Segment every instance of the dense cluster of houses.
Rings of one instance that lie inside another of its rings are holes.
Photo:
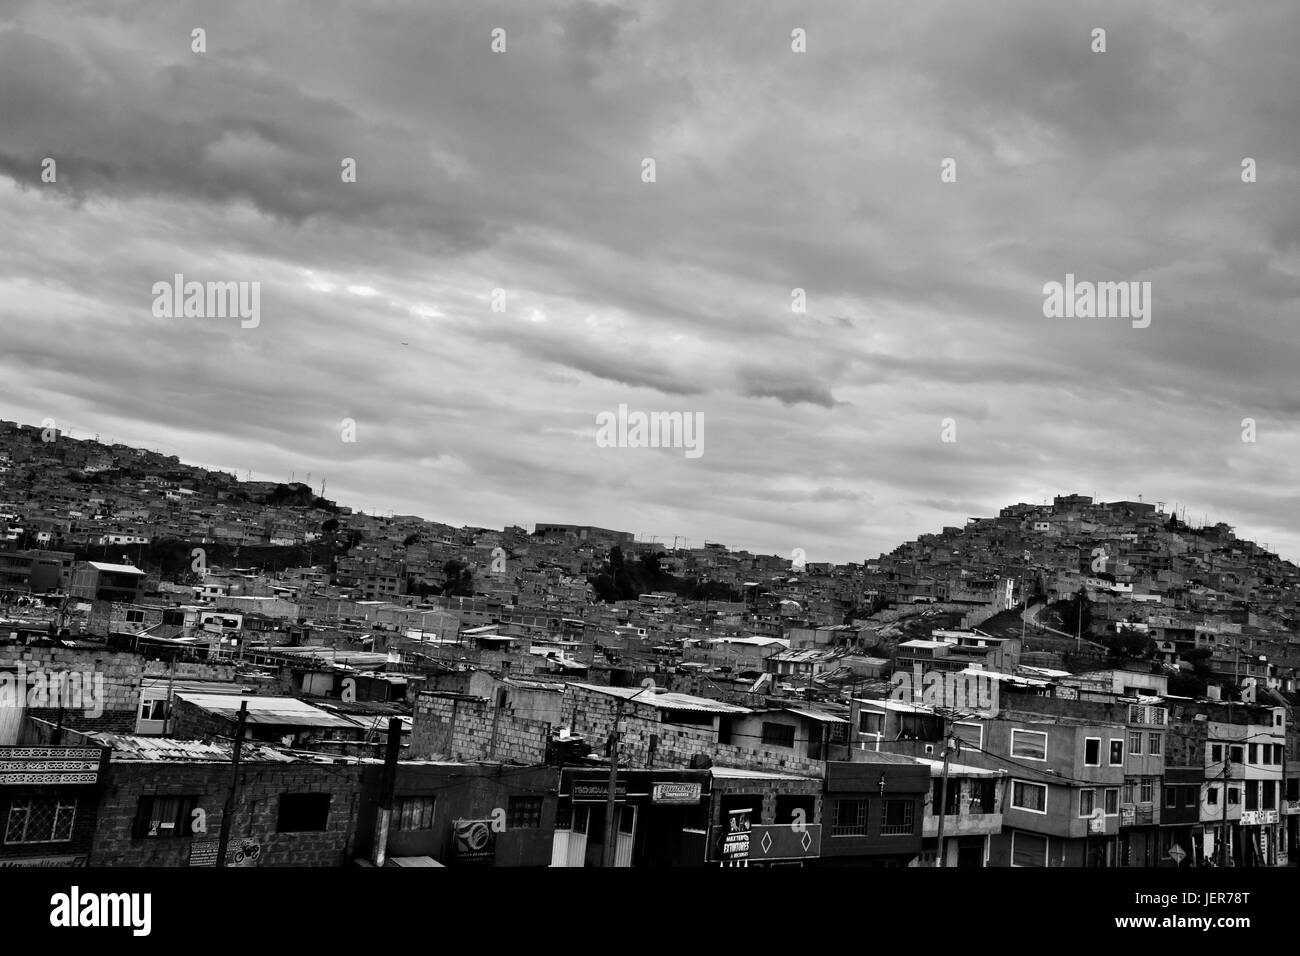
[[[244,482],[151,453],[0,423],[0,867],[73,862],[95,866],[701,866],[705,865],[1066,866],[1294,866],[1300,831],[1300,737],[1294,725],[1297,568],[1219,526],[1193,528],[1154,505],[1063,496],[1046,505],[1016,505],[858,564],[838,565],[640,539],[633,533],[582,525],[459,530],[414,517],[358,515],[285,486]],[[159,540],[278,549],[322,548],[322,562],[203,563],[169,571],[138,556]],[[601,600],[594,582],[618,556],[662,583],[630,599]],[[1058,613],[1073,600],[1092,612],[1070,633]]]

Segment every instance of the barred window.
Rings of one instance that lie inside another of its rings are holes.
[[[14,798],[11,802],[5,830],[4,843],[9,844],[23,844],[71,841],[77,803],[75,798],[57,798]]]
[[[914,805],[912,800],[885,800],[881,831],[881,835],[910,835],[914,833]]]
[[[434,811],[436,800],[435,796],[399,797],[396,803],[396,829],[404,831],[423,830],[431,830],[433,826]]]
[[[542,798],[529,796],[523,797],[509,797],[507,812],[507,829],[528,828],[539,828],[541,824]]]
[[[832,836],[866,836],[868,802],[864,800],[835,800],[832,832]]]

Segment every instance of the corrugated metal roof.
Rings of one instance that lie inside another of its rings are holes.
[[[244,696],[194,693],[175,694],[177,700],[184,700],[208,712],[234,720],[238,718],[241,702],[247,702],[247,713],[246,722],[251,724],[349,728],[355,728],[359,726],[355,721],[341,715],[332,714],[297,699],[289,697]]]
[[[144,576],[145,572],[140,569],[133,566],[127,565],[98,562],[87,562],[92,567],[102,572],[111,573],[129,573]]]
[[[730,714],[746,714],[752,712],[750,708],[727,704],[719,701],[672,692],[647,691],[641,688],[620,688],[605,686],[571,683],[572,686],[611,695],[625,699],[636,698],[636,703],[642,703],[659,709],[707,712]]]
[[[129,761],[184,761],[230,763],[234,744],[230,742],[206,742],[195,740],[180,740],[163,737],[150,737],[99,732],[87,735],[112,748],[113,754],[111,759]],[[292,754],[261,744],[245,743],[241,756],[242,760],[272,762],[294,762],[299,759]]]
[[[229,695],[249,694],[253,689],[249,683],[238,683],[184,679],[169,680],[167,676],[150,676],[141,679],[141,690],[165,692],[170,687],[176,693],[191,693]]]
[[[1000,777],[1006,775],[1006,771],[999,769],[988,769],[954,763],[949,761],[949,776]],[[922,764],[928,765],[931,770],[931,776],[935,778],[943,777],[943,761],[918,757],[913,759]]]
[[[724,779],[742,779],[809,780],[820,781],[818,777],[796,774],[754,770],[741,768],[717,767],[711,767],[712,774],[715,778]]]
[[[846,719],[823,712],[810,709],[785,708],[786,711],[797,715],[824,722],[831,723],[839,723],[846,724],[850,722]]]

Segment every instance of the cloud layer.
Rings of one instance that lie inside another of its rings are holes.
[[[1283,0],[1238,10],[1187,0],[1142,5],[819,3],[775,11],[730,1],[705,4],[340,3],[9,4],[0,16],[0,338],[0,415],[167,450],[191,461],[271,478],[329,479],[329,494],[350,505],[480,525],[572,521],[826,560],[860,560],[922,533],[1011,502],[1071,492],[1178,502],[1298,558],[1296,328],[1300,289],[1300,125],[1296,121],[1298,7]],[[1065,278],[1151,281],[1153,323],[1043,317],[1043,285]],[[151,287],[179,272],[192,280],[260,281],[262,321],[153,317]],[[618,408],[704,414],[704,456],[673,449],[596,447],[596,414]],[[1241,182],[1242,158],[1257,161],[1258,183]],[[43,158],[57,160],[57,183],[41,183]],[[357,443],[340,441],[342,419],[357,421]],[[1093,28],[1106,28],[1107,52],[1091,52]],[[807,53],[791,52],[792,29],[806,30]],[[341,182],[342,159],[356,159],[357,182]],[[1242,443],[1242,419],[1255,419],[1258,441]],[[956,159],[956,183],[939,181],[946,157]],[[193,28],[206,30],[206,53],[191,52]],[[489,49],[496,27],[506,30],[506,53]],[[656,160],[656,182],[641,181],[645,157]],[[806,312],[792,312],[793,289],[805,290]],[[940,441],[950,417],[957,441]]]

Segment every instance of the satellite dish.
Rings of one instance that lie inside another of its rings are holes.
[[[654,691],[658,689],[654,679],[648,677],[641,682],[641,687],[647,691]]]

